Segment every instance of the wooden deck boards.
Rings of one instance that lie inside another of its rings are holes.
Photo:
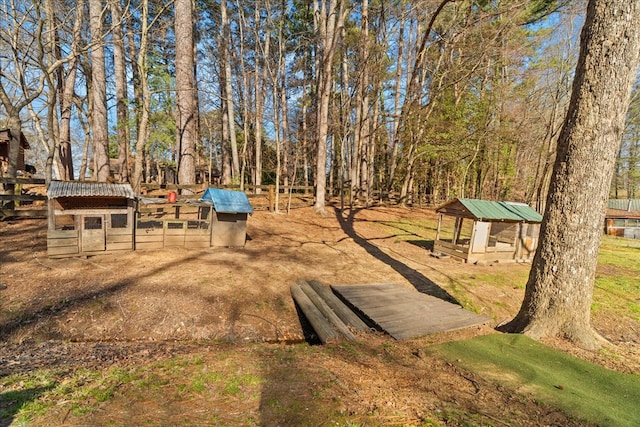
[[[433,333],[459,329],[466,327],[487,323],[492,319],[487,316],[479,315],[465,310],[459,306],[428,295],[393,284],[371,284],[369,285],[359,285],[331,286],[333,290],[363,313],[372,321],[397,340],[419,337]]]

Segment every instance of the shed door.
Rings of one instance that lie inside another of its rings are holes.
[[[105,251],[105,223],[103,215],[85,215],[82,220],[82,228],[81,232],[82,246],[82,252]]]
[[[487,241],[489,234],[490,223],[486,222],[476,221],[475,223],[474,236],[471,249],[471,253],[482,253],[486,252]]]

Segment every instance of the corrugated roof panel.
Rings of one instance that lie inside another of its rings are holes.
[[[608,203],[608,208],[611,209],[621,210],[628,211],[640,211],[640,199],[610,199]]]
[[[508,221],[515,221],[519,222],[524,221],[537,223],[542,221],[542,216],[528,205],[523,203],[499,201],[492,201],[461,198],[456,200],[463,205],[476,219],[481,220]]]
[[[245,193],[240,191],[236,191],[213,188],[208,188],[202,196],[201,200],[212,203],[216,212],[229,213],[253,213],[253,209]]]
[[[94,182],[66,181],[52,181],[47,190],[48,199],[53,199],[61,197],[120,197],[130,199],[135,199],[135,194],[130,184],[117,184]]]

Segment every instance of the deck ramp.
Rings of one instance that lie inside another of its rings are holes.
[[[454,330],[487,323],[491,321],[490,317],[473,313],[464,309],[458,305],[447,302],[432,296],[392,284],[369,284],[367,285],[331,285],[334,291],[383,330],[398,340],[413,338],[439,332]]]

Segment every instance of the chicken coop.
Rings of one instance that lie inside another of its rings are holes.
[[[91,255],[134,250],[134,228],[135,194],[129,184],[117,184],[71,181],[52,181],[47,188],[48,206],[47,252],[50,257],[64,257],[84,255]]]

